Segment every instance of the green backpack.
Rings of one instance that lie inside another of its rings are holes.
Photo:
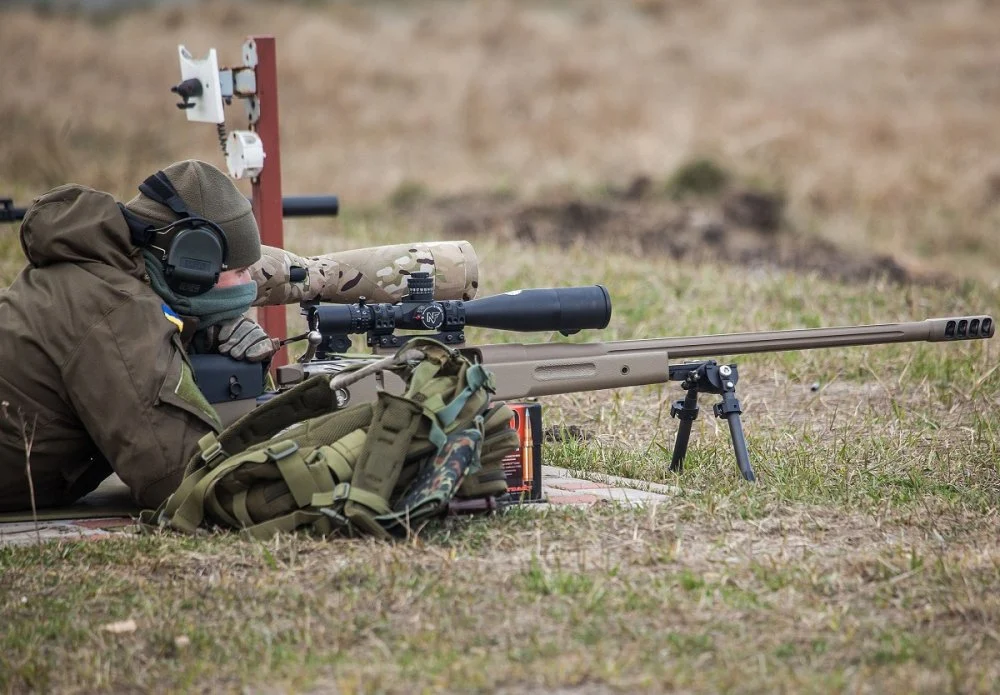
[[[385,538],[405,538],[426,520],[444,513],[453,497],[485,497],[503,494],[507,489],[501,459],[518,445],[517,434],[509,427],[513,412],[504,404],[490,404],[494,378],[482,365],[474,364],[453,349],[428,338],[414,338],[390,359],[361,370],[390,369],[400,375],[407,387],[401,396],[381,391],[376,401],[340,409],[334,390],[345,376],[317,375],[266,402],[217,435],[208,435],[199,442],[201,450],[189,463],[180,486],[156,512],[143,512],[143,528],[165,527],[192,534],[209,525],[239,529],[252,537],[266,539],[278,532],[305,530],[325,536],[369,534]]]

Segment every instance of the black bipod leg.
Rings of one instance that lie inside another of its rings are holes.
[[[680,421],[675,440],[670,470],[674,472],[681,472],[683,468],[683,463],[687,450],[693,422],[698,417],[699,409],[697,404],[698,390],[693,387],[688,389],[685,398],[674,402],[671,407],[670,415],[679,419]]]
[[[722,401],[713,406],[714,416],[724,419],[728,422],[735,455],[740,472],[745,479],[752,482],[756,480],[755,475],[750,462],[741,420],[741,405],[735,393],[735,385],[738,379],[738,375],[736,365],[724,365],[718,368],[720,379]]]
[[[681,387],[687,391],[685,398],[672,403],[670,415],[680,420],[670,467],[673,472],[680,472],[683,468],[683,463],[687,450],[693,421],[697,418],[699,411],[697,399],[699,393],[708,393],[722,395],[722,401],[714,406],[713,411],[716,417],[727,420],[729,427],[737,464],[743,477],[752,483],[756,478],[750,462],[741,420],[741,406],[735,392],[738,374],[736,365],[719,365],[713,360],[670,366],[670,380],[682,382]]]

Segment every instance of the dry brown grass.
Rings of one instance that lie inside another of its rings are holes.
[[[194,156],[221,162],[211,126],[185,124],[166,88],[177,81],[176,44],[182,41],[198,55],[216,46],[224,63],[235,63],[245,34],[268,31],[278,36],[286,193],[338,192],[349,206],[382,198],[407,181],[419,181],[435,192],[514,187],[525,192],[565,182],[587,186],[644,172],[662,178],[694,154],[707,154],[749,177],[787,192],[792,219],[801,229],[987,279],[1000,258],[995,232],[1000,191],[995,119],[1000,110],[999,45],[1000,4],[983,0],[809,3],[775,0],[753,3],[663,1],[547,3],[481,0],[468,2],[370,3],[198,3],[97,20],[6,11],[0,24],[0,60],[7,76],[0,114],[0,189],[25,198],[70,179],[128,195],[138,178],[165,161]],[[230,108],[230,127],[241,125],[241,109]]]
[[[748,487],[737,478],[726,429],[706,413],[699,419],[682,478],[667,471],[675,423],[664,415],[677,385],[546,399],[546,424],[580,424],[592,439],[545,444],[547,463],[676,483],[695,490],[653,510],[604,509],[459,521],[430,529],[422,547],[282,538],[264,545],[224,536],[127,538],[0,550],[0,690],[328,691],[757,692],[992,692],[998,677],[1000,557],[996,528],[1000,481],[1000,376],[995,339],[987,343],[873,347],[753,356],[739,362],[747,437],[761,484]],[[612,326],[587,340],[889,321],[996,309],[996,162],[990,137],[997,105],[1000,4],[983,2],[670,3],[656,0],[535,4],[485,1],[298,5],[213,3],[194,9],[160,9],[103,23],[7,12],[0,23],[0,59],[10,84],[0,108],[0,189],[25,197],[70,178],[128,195],[138,178],[170,158],[215,156],[214,131],[184,124],[165,88],[176,79],[175,44],[182,40],[198,53],[215,44],[231,62],[243,34],[268,29],[280,37],[286,192],[339,192],[348,204],[380,200],[410,181],[436,191],[594,185],[644,172],[662,180],[693,153],[708,154],[745,177],[786,191],[795,227],[921,258],[936,268],[969,272],[989,281],[948,287],[895,286],[874,279],[841,285],[814,275],[708,265],[589,249],[583,241],[564,249],[492,238],[477,240],[484,295],[517,287],[606,283],[616,301]],[[335,235],[322,220],[288,225],[291,247],[313,253],[424,237],[414,220],[346,217]],[[100,626],[135,619],[137,632],[113,635]],[[523,339],[476,329],[474,340]],[[0,242],[16,255],[17,240],[4,232]]]
[[[990,518],[950,513],[916,526],[906,514],[846,515],[815,506],[776,511],[766,519],[741,518],[739,506],[723,504],[710,512],[683,501],[642,511],[530,514],[450,524],[418,547],[349,541],[323,543],[285,536],[265,544],[213,539],[142,538],[0,550],[0,608],[10,620],[0,655],[0,685],[13,692],[146,691],[409,693],[462,692],[989,692],[996,678],[997,562]],[[102,626],[134,620],[133,631],[116,635]]]

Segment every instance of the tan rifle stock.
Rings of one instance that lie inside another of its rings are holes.
[[[486,365],[494,374],[497,387],[495,399],[504,400],[663,383],[669,380],[669,359],[718,357],[743,354],[911,342],[946,342],[993,337],[995,326],[992,317],[980,315],[930,319],[912,322],[810,329],[800,329],[586,343],[516,343],[461,347],[467,356]],[[299,382],[308,374],[340,371],[352,363],[348,360],[291,364],[278,369],[278,385],[289,386]],[[368,378],[351,387],[350,399],[355,403],[374,399],[380,387],[392,392],[400,391],[403,383],[392,375],[384,380]]]
[[[679,472],[683,466],[693,421],[698,414],[697,394],[718,394],[723,399],[712,408],[715,416],[727,420],[739,469],[745,480],[755,481],[740,418],[742,410],[735,391],[739,376],[735,365],[718,365],[714,359],[669,365],[669,358],[712,358],[743,354],[912,342],[942,342],[992,338],[996,326],[990,316],[962,316],[901,323],[723,334],[688,337],[643,339],[593,343],[569,343],[499,344],[459,348],[470,358],[485,365],[495,376],[497,401],[679,381],[687,396],[673,403],[670,416],[680,419],[670,469]],[[395,393],[402,391],[402,380],[391,372],[379,372],[337,391],[337,401],[358,403],[374,399],[380,389]],[[328,360],[287,366],[278,369],[278,384],[292,385],[310,374],[351,369],[350,360]]]
[[[963,316],[909,322],[858,326],[737,333],[688,337],[641,339],[595,343],[571,344],[566,343],[500,344],[462,348],[466,355],[484,364],[494,373],[497,386],[496,399],[502,400],[662,383],[669,380],[669,359],[724,356],[744,354],[910,342],[946,342],[993,337],[995,327],[990,316]]]

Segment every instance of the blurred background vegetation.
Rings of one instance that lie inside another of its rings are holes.
[[[780,196],[787,227],[843,247],[890,255],[907,269],[938,271],[995,284],[1000,251],[1000,158],[996,146],[996,115],[1000,110],[999,4],[985,0],[803,3],[792,0],[673,2],[669,0],[527,0],[308,1],[58,2],[5,2],[0,13],[0,63],[5,69],[4,97],[0,102],[0,193],[24,204],[51,187],[73,180],[129,198],[140,178],[171,161],[195,156],[224,165],[212,126],[186,123],[168,88],[179,80],[175,46],[182,42],[198,57],[217,47],[222,65],[236,65],[245,35],[267,32],[277,35],[285,194],[337,193],[348,212],[399,200],[481,192],[533,199],[556,186],[584,197],[644,177],[665,190],[708,194],[730,179]],[[20,262],[18,245],[11,226],[0,230],[3,281]],[[241,105],[227,108],[228,128],[246,127]],[[331,222],[318,226],[317,251],[332,243]],[[429,224],[423,237],[442,233]]]

